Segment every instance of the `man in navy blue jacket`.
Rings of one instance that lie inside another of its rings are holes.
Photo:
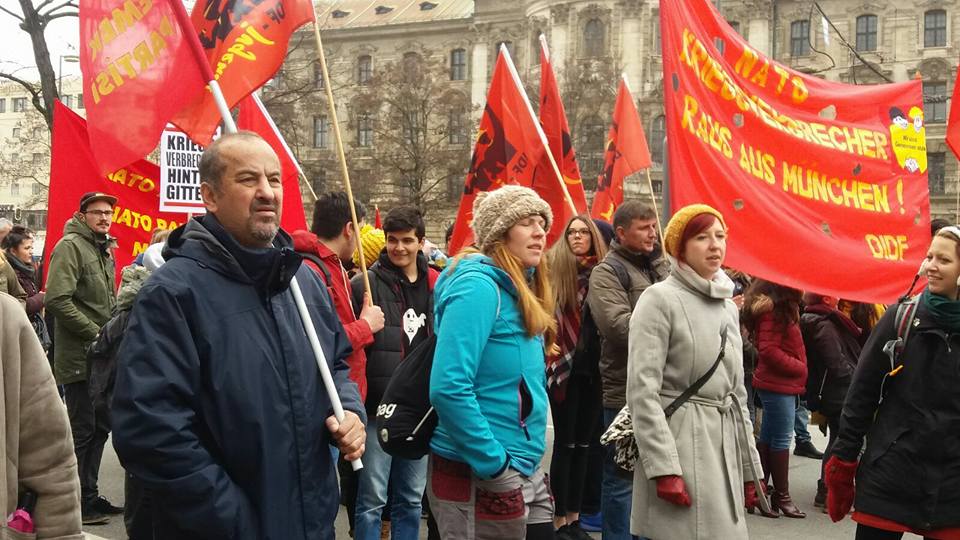
[[[271,147],[256,134],[244,132],[224,136],[206,149],[200,163],[202,197],[208,213],[173,232],[163,253],[167,263],[155,272],[139,293],[118,358],[118,371],[112,413],[115,446],[124,467],[155,491],[156,539],[333,539],[339,494],[329,445],[335,445],[350,460],[363,455],[366,416],[355,384],[348,379],[349,342],[322,283],[293,250],[290,237],[279,228],[282,199],[280,164]],[[288,285],[296,275],[346,411],[344,423],[337,423]]]

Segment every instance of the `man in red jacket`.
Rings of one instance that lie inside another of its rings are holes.
[[[353,229],[348,197],[344,192],[333,192],[323,195],[316,201],[313,214],[312,231],[297,230],[292,233],[295,250],[304,256],[304,263],[316,271],[327,286],[334,303],[338,317],[343,325],[353,349],[352,353],[347,360],[350,370],[350,377],[358,386],[362,399],[366,400],[366,359],[364,348],[373,343],[373,335],[384,327],[384,314],[380,307],[373,305],[369,295],[365,296],[364,303],[358,318],[354,314],[349,291],[349,280],[341,262],[350,260],[356,247],[357,232]],[[355,205],[358,220],[363,221],[366,209],[356,200]]]

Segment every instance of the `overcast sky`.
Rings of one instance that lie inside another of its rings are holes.
[[[0,11],[0,70],[28,80],[37,80],[39,76],[35,67],[36,63],[33,54],[32,45],[28,34],[19,28],[19,21],[7,14]],[[46,37],[54,72],[59,69],[59,55],[76,54],[79,39],[78,18],[72,17],[53,20],[46,30]],[[65,76],[80,74],[79,63],[63,62],[63,72]],[[6,9],[21,14],[19,3],[15,0],[0,0],[0,4]]]

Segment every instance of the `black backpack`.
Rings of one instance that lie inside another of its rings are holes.
[[[437,338],[436,333],[431,333],[428,338],[409,351],[392,374],[376,412],[377,437],[382,449],[392,456],[407,459],[419,459],[428,453],[431,438],[438,423],[438,417],[429,399],[430,379]],[[497,319],[500,313],[500,294],[498,286],[498,296]]]

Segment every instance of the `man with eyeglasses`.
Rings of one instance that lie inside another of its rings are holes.
[[[109,235],[116,197],[102,192],[87,192],[81,198],[78,212],[65,224],[63,237],[54,248],[50,256],[45,302],[45,307],[54,316],[54,371],[58,385],[63,385],[80,477],[82,522],[86,525],[108,523],[110,514],[119,514],[123,511],[98,494],[98,475],[104,446],[110,431],[106,418],[96,412],[88,392],[86,351],[104,324],[108,321],[115,305],[115,263],[110,251],[112,239]]]

